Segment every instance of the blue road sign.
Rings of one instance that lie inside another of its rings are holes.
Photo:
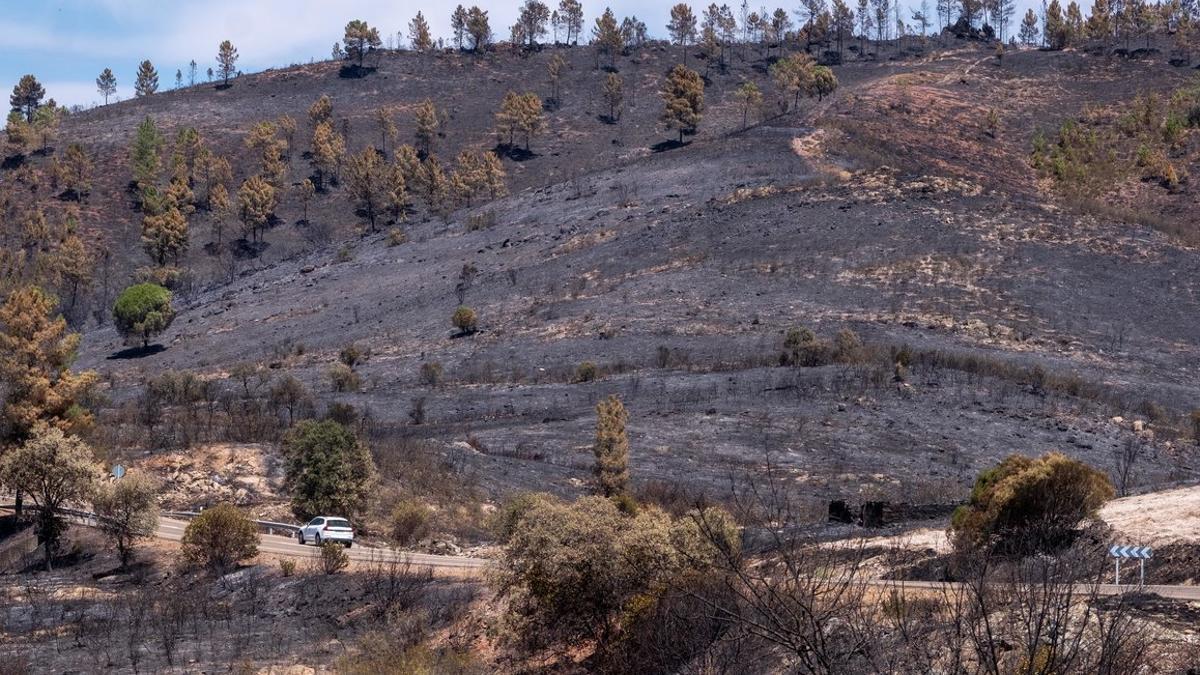
[[[118,464],[113,466],[112,474],[115,478],[120,479],[125,475],[126,471],[125,466]]]

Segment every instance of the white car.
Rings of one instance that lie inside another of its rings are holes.
[[[352,546],[354,531],[347,519],[338,517],[318,516],[298,530],[298,540],[301,545],[311,542],[318,546],[328,541],[342,543],[347,549]]]

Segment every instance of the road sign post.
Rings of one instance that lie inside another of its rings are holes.
[[[1153,551],[1151,547],[1122,545],[1114,545],[1110,547],[1110,554],[1115,560],[1115,584],[1120,586],[1120,568],[1122,559],[1137,559],[1139,562],[1139,586],[1144,586],[1145,582],[1145,561],[1153,557]]]

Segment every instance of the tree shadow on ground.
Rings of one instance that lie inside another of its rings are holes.
[[[655,153],[663,152],[684,147],[690,144],[690,142],[681,142],[676,139],[670,139],[651,146],[651,151]]]
[[[137,346],[131,347],[115,352],[108,357],[108,360],[127,360],[138,359],[154,355],[165,351],[166,347],[160,344],[154,344],[147,346]]]
[[[522,147],[505,143],[502,143],[495,146],[494,151],[498,156],[507,158],[513,161],[522,162],[539,157],[536,153]]]
[[[365,77],[376,71],[375,67],[362,66],[355,64],[349,64],[341,67],[338,74],[339,78],[350,79],[356,79]]]

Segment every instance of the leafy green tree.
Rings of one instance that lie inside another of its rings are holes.
[[[131,472],[115,482],[99,484],[92,497],[93,508],[97,515],[100,529],[110,537],[119,554],[122,567],[127,567],[137,540],[152,537],[158,524],[158,507],[156,499],[159,487],[155,481],[145,474]]]
[[[1035,459],[1020,455],[1011,455],[995,467],[980,474],[973,487],[969,503],[958,508],[953,515],[951,526],[952,541],[958,550],[990,549],[1027,554],[1052,551],[1070,540],[1071,531],[1085,518],[1093,517],[1101,506],[1114,496],[1114,488],[1106,475],[1080,461],[1052,452]]]
[[[607,497],[627,493],[629,478],[629,444],[626,430],[627,414],[618,396],[612,395],[597,405],[597,419],[593,452],[595,459],[593,470],[600,492]]]
[[[803,52],[797,52],[774,63],[770,68],[770,74],[779,89],[792,95],[794,99],[793,106],[798,106],[799,96],[812,90],[813,73],[816,65],[812,58]]]
[[[365,511],[377,481],[375,466],[368,448],[352,433],[339,423],[331,420],[318,421],[304,420],[297,424],[286,434],[283,444],[287,488],[292,496],[292,509],[299,518],[306,519],[321,515],[355,516]]]
[[[11,488],[27,492],[38,507],[36,526],[38,537],[44,548],[44,559],[46,570],[51,571],[53,559],[66,526],[58,510],[85,499],[90,495],[99,476],[99,469],[91,450],[83,441],[56,428],[43,428],[15,450],[5,454],[0,463],[0,482]]]
[[[679,142],[682,144],[684,133],[694,133],[700,121],[704,107],[704,82],[698,74],[682,65],[676,65],[670,72],[663,90],[660,94],[664,103],[664,110],[660,118],[669,129],[677,129],[679,133]]]
[[[143,97],[151,95],[157,91],[159,84],[159,78],[157,72],[152,63],[148,60],[144,60],[139,65],[135,83],[135,95],[138,97]]]
[[[27,123],[33,123],[35,113],[41,105],[45,92],[44,88],[32,74],[23,75],[14,87],[10,99],[11,111],[21,113]]]
[[[192,564],[205,567],[219,574],[227,571],[239,562],[253,558],[258,554],[259,535],[255,523],[238,508],[228,503],[221,503],[203,511],[189,523],[181,540],[181,548],[184,559]]]
[[[126,338],[137,338],[141,340],[144,347],[148,347],[150,339],[166,330],[174,319],[175,314],[172,304],[172,293],[164,287],[151,283],[142,283],[128,287],[118,296],[113,309],[114,323],[119,333]]]
[[[236,63],[239,57],[238,51],[229,40],[224,40],[219,45],[217,58],[218,66],[217,72],[222,79],[224,86],[228,86],[230,77],[236,73]]]
[[[837,78],[829,67],[817,65],[813,68],[806,92],[810,97],[816,95],[819,102],[823,100],[823,97],[830,94],[837,89],[838,85]]]
[[[369,50],[377,48],[382,44],[378,30],[368,25],[364,20],[352,20],[345,27],[343,41],[347,55],[352,59],[357,61],[359,68],[363,67],[365,55]]]
[[[105,68],[96,80],[97,90],[104,98],[105,105],[108,105],[109,97],[116,93],[117,89],[117,82],[115,76],[110,68]]]

